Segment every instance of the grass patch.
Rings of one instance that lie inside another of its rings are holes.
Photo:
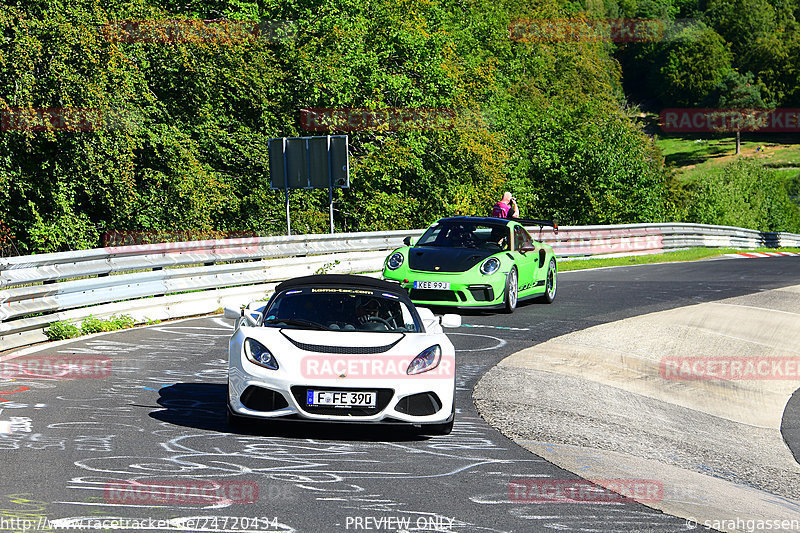
[[[734,135],[706,134],[682,134],[659,135],[655,140],[664,155],[666,164],[676,167],[678,179],[687,183],[721,171],[723,167],[735,158],[735,140]],[[761,134],[742,134],[741,156],[754,158],[764,167],[787,179],[800,177],[800,145],[796,140],[777,135]]]
[[[134,319],[127,315],[112,316],[107,319],[99,319],[90,315],[82,321],[80,329],[74,325],[68,322],[60,321],[52,323],[44,332],[49,340],[61,340],[73,338],[83,335],[132,328],[135,323]]]
[[[51,324],[49,328],[44,331],[49,340],[60,340],[74,338],[81,335],[81,330],[75,326],[69,323],[60,321]]]
[[[779,251],[800,253],[800,248],[768,248],[744,249],[724,248],[720,249],[698,248],[690,248],[690,249],[658,254],[641,255],[628,257],[600,258],[583,260],[559,261],[558,271],[568,271],[611,266],[623,266],[672,262],[691,261],[714,257],[730,253],[751,252],[774,252]]]

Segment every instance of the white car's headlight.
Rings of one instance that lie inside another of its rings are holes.
[[[493,274],[498,271],[502,263],[495,257],[490,257],[482,263],[480,268],[480,272],[485,275],[489,275]]]
[[[244,348],[245,354],[248,360],[260,366],[273,370],[277,370],[279,366],[277,361],[268,349],[259,342],[251,338],[247,338],[244,343]]]
[[[415,357],[408,367],[407,372],[408,375],[413,375],[422,373],[428,371],[437,367],[441,358],[441,348],[438,344],[428,348]]]
[[[402,253],[398,252],[394,252],[388,259],[386,265],[390,270],[395,270],[401,266],[404,260]]]

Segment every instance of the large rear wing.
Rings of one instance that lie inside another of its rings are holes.
[[[535,225],[540,227],[540,229],[545,226],[553,227],[555,236],[558,234],[558,226],[557,221],[553,220],[525,219],[527,218],[515,218],[514,220],[524,225]]]

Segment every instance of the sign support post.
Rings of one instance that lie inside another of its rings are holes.
[[[335,233],[334,225],[334,221],[333,198],[333,178],[331,154],[331,139],[330,134],[326,136],[327,143],[328,165],[328,178],[329,204],[330,226],[330,232],[331,234]]]
[[[291,237],[290,212],[289,194],[288,177],[288,170],[286,148],[286,138],[282,138],[282,153],[284,173],[285,202],[287,226],[287,235]]]
[[[349,188],[349,166],[348,137],[344,135],[326,135],[310,137],[278,138],[269,139],[269,151],[270,184],[273,190],[283,189],[285,193],[285,201],[287,234],[291,235],[290,189],[328,189],[328,205],[330,230],[331,234],[335,232],[334,213],[334,188]]]

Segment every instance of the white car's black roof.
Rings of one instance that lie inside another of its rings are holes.
[[[367,276],[354,275],[348,274],[322,274],[299,277],[284,281],[277,286],[275,290],[276,294],[289,289],[313,286],[318,287],[360,287],[383,291],[396,295],[408,303],[412,305],[406,290],[401,287],[397,282],[391,282]]]

